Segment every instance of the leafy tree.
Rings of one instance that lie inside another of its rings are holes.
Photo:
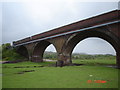
[[[2,59],[6,61],[12,61],[21,59],[25,59],[25,58],[17,53],[16,52],[14,48],[13,49],[10,43],[5,43],[7,44],[2,44]]]

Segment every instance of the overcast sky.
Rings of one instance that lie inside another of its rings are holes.
[[[0,5],[0,14],[0,22],[2,26],[2,28],[0,28],[2,32],[2,43],[11,43],[14,41],[18,40],[40,33],[62,26],[78,21],[94,16],[107,12],[114,10],[118,8],[118,2],[80,2],[80,0],[59,0],[55,1],[51,0],[39,0],[39,2],[1,2]],[[115,56],[115,51],[111,45],[105,41],[101,39],[97,38],[89,38],[82,41],[78,44],[74,50],[74,52],[86,53],[91,54],[114,54]],[[51,45],[50,47],[46,49],[50,51],[55,51],[53,47]],[[89,48],[88,46],[89,44]]]

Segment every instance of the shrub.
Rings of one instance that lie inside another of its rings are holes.
[[[2,59],[5,61],[14,61],[20,59],[25,59],[25,58],[17,53],[16,52],[14,48],[11,48],[13,47],[9,44],[11,43],[5,43],[7,44],[3,44],[2,47]]]

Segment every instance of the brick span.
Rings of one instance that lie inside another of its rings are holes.
[[[54,29],[49,31],[45,32],[35,35],[34,35],[30,37],[24,38],[24,39],[13,42],[14,45],[20,44],[34,40],[35,40],[47,37],[53,36],[59,34],[61,34],[67,32],[75,31],[76,30],[85,28],[94,26],[106,23],[112,22],[118,20],[120,20],[120,18],[117,17],[120,17],[119,13],[120,11],[119,10],[115,10],[110,12],[109,12],[96,16],[83,20],[77,22],[67,25]]]

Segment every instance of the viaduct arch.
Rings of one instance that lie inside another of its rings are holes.
[[[71,56],[73,50],[78,43],[82,40],[89,37],[97,37],[105,40],[111,44],[114,48],[116,52],[116,60],[118,68],[120,68],[120,17],[120,12],[119,10],[116,10],[106,13],[93,17],[77,22],[71,24],[58,28],[39,34],[20,40],[13,42],[13,47],[18,48],[22,48],[20,49],[19,49],[19,53],[23,54],[24,56],[28,57],[29,60],[35,62],[42,62],[43,60],[43,54],[46,48],[51,44],[54,46],[57,52],[58,58],[57,65],[60,66],[61,64],[64,65],[68,65],[72,63]]]
[[[73,38],[69,38],[65,44],[62,53],[63,51],[64,61],[67,65],[68,61],[70,63],[72,63],[72,54],[73,50],[79,42],[87,38],[92,37],[97,37],[102,39],[106,41],[112,45],[116,52],[116,56],[117,54],[116,58],[120,57],[118,56],[120,51],[120,46],[118,45],[120,42],[119,43],[115,40],[117,39],[115,35],[114,35],[108,30],[109,31],[104,31],[104,29],[103,27],[103,31],[99,30],[96,30],[92,29],[94,30],[84,31],[79,33],[75,35],[71,36]],[[116,60],[116,61],[118,65],[119,60],[118,62],[119,59]]]
[[[34,47],[33,48],[32,57],[31,61],[36,62],[43,62],[43,55],[45,50],[48,46],[52,44],[53,43],[51,43],[48,41],[42,41],[37,43],[36,43]],[[55,49],[57,48],[53,45],[55,48]]]

